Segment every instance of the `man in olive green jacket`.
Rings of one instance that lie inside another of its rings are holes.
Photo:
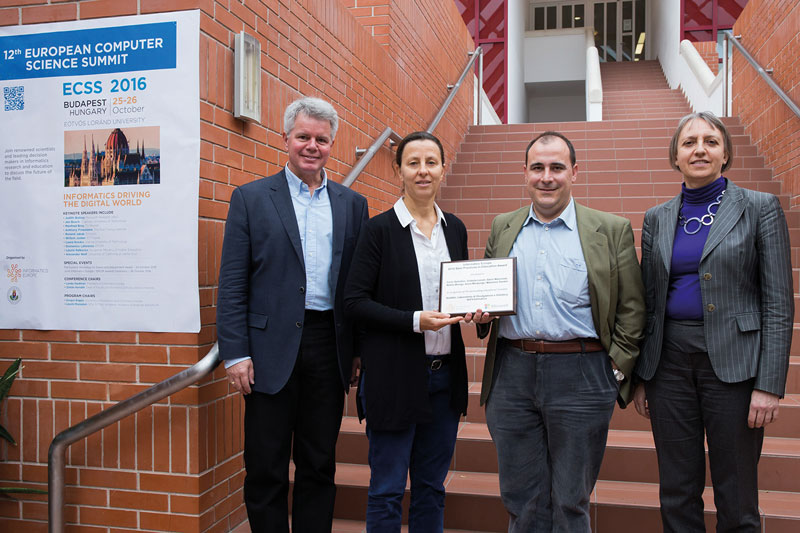
[[[478,325],[479,337],[489,335],[480,403],[486,405],[487,422],[497,449],[501,493],[510,517],[509,532],[548,531],[590,532],[589,499],[598,475],[616,399],[623,408],[631,397],[631,380],[645,321],[644,294],[630,220],[582,206],[573,201],[570,191],[578,173],[572,142],[557,132],[546,132],[533,140],[526,151],[525,182],[532,204],[494,218],[484,257],[517,257],[517,314]]]

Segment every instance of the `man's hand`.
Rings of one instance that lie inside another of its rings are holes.
[[[645,388],[644,383],[639,383],[635,388],[633,397],[633,401],[636,411],[642,416],[648,419],[650,418],[649,408],[646,397]]]
[[[361,366],[361,362],[360,357],[354,357],[352,361],[352,367],[350,379],[349,384],[351,386],[357,385]]]
[[[246,360],[238,363],[226,369],[226,372],[232,387],[239,392],[246,394],[251,394],[251,385],[254,384],[254,371],[251,358]]]
[[[490,322],[494,317],[488,313],[484,313],[480,308],[473,313],[467,313],[464,317],[464,322],[468,323],[472,322],[476,324],[485,324]]]
[[[445,326],[456,324],[464,319],[460,316],[452,317],[448,314],[435,311],[421,311],[420,318],[420,330],[423,331],[429,330],[436,331]]]
[[[748,418],[748,426],[751,428],[761,428],[777,420],[779,409],[779,398],[774,394],[754,389],[752,393]]]

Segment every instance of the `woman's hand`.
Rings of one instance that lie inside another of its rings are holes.
[[[425,331],[427,330],[436,331],[445,326],[455,324],[463,320],[463,317],[459,316],[452,317],[448,314],[435,311],[421,311],[420,316],[420,330]]]
[[[649,408],[646,397],[645,388],[644,383],[640,383],[636,385],[634,392],[633,400],[636,411],[642,416],[648,419],[650,418]]]
[[[464,317],[464,322],[468,323],[472,322],[476,324],[485,324],[491,321],[494,317],[488,313],[484,313],[481,309],[477,309],[475,313],[467,313]]]
[[[751,396],[750,408],[748,418],[748,426],[751,428],[761,428],[777,420],[779,408],[779,397],[774,394],[754,389]]]

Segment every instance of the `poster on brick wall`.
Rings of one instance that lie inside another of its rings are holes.
[[[0,28],[0,212],[2,216],[0,244],[0,329],[196,332],[200,330],[198,278],[199,97],[199,12],[190,11],[162,14]]]

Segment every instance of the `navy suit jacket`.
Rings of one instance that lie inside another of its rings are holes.
[[[220,271],[217,317],[219,347],[222,360],[251,356],[254,367],[256,391],[272,394],[282,389],[291,375],[299,349],[304,321],[306,278],[302,245],[285,172],[281,172],[239,187],[232,193],[225,231]],[[368,218],[367,202],[364,197],[329,179],[327,185],[333,217],[333,254],[329,280],[333,289],[336,347],[343,387],[348,388],[352,359],[356,354],[353,324],[343,313],[343,288],[361,227]]]

